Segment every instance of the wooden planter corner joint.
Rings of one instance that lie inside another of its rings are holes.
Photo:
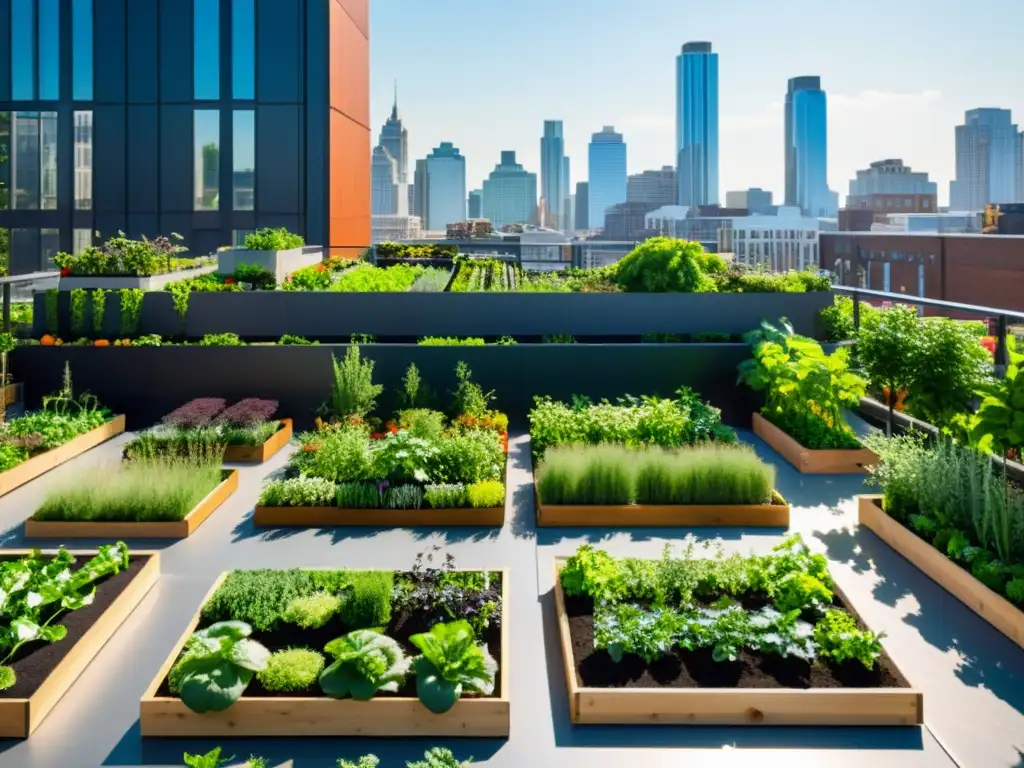
[[[242,697],[224,712],[196,714],[175,697],[163,697],[156,695],[187,640],[199,625],[202,606],[211,598],[228,574],[224,573],[217,579],[146,691],[140,703],[140,728],[143,737],[415,737],[507,737],[510,731],[511,639],[509,620],[510,577],[508,569],[486,569],[502,572],[502,643],[499,664],[500,688],[496,697],[463,697],[446,713],[439,715],[429,712],[417,698],[379,696],[364,702],[349,699],[337,700],[322,696],[292,697]]]
[[[912,726],[923,724],[923,696],[921,692],[906,688],[852,689],[662,688],[590,688],[582,686],[577,677],[568,617],[559,576],[565,558],[555,558],[555,601],[562,659],[565,671],[571,722],[575,724],[601,724],[823,726]]]
[[[27,738],[42,722],[158,580],[160,572],[159,552],[139,551],[131,553],[132,557],[147,557],[148,561],[95,622],[75,644],[32,696],[25,699],[0,699],[0,738]],[[28,550],[0,550],[0,554],[24,556],[30,554]],[[71,552],[79,558],[95,556],[95,551],[87,552],[75,550]],[[56,554],[53,550],[45,554]]]
[[[238,489],[239,475],[238,470],[225,470],[224,479],[180,521],[150,522],[89,522],[50,520],[35,520],[31,517],[25,521],[25,536],[29,538],[100,538],[115,539],[138,538],[181,539],[188,537],[200,526]]]
[[[280,423],[279,429],[266,441],[260,445],[255,446],[243,445],[229,445],[225,450],[224,461],[236,463],[261,463],[268,460],[289,443],[293,435],[293,421],[289,418],[278,419]]]
[[[803,474],[866,474],[866,467],[877,463],[877,456],[868,449],[812,450],[804,447],[792,437],[756,412],[753,416],[753,432]]]
[[[125,415],[116,415],[108,422],[93,430],[78,436],[61,446],[37,455],[18,465],[0,474],[0,496],[5,494],[125,431]]]
[[[1024,613],[1002,596],[986,586],[940,551],[884,512],[880,495],[859,495],[858,500],[858,522],[869,529],[887,544],[939,585],[999,631],[1020,646],[1024,648]]]

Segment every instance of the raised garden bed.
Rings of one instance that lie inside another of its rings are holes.
[[[256,527],[334,527],[338,526],[407,528],[416,527],[503,527],[506,507],[431,509],[345,509],[334,507],[291,506],[255,506],[253,522]]]
[[[792,437],[756,412],[753,416],[753,432],[803,474],[862,474],[866,472],[866,468],[877,461],[875,454],[867,448],[844,450],[813,450],[804,447]]]
[[[189,536],[238,489],[239,475],[238,470],[225,470],[222,474],[223,480],[180,521],[138,522],[92,522],[56,520],[38,520],[31,517],[25,521],[25,535],[30,538],[57,538],[61,539],[80,538],[144,538],[183,539]]]
[[[125,415],[116,415],[111,420],[97,428],[83,434],[58,447],[35,456],[0,474],[0,496],[5,494],[121,433],[125,431]]]
[[[284,418],[279,420],[279,430],[266,441],[259,446],[237,445],[228,445],[225,450],[224,460],[228,462],[245,463],[261,463],[268,460],[289,443],[293,434],[293,423],[291,418]]]
[[[20,402],[22,397],[22,385],[19,383],[11,383],[6,385],[0,385],[0,387],[3,391],[3,399],[4,407],[9,407]]]
[[[142,737],[248,737],[375,736],[505,737],[509,735],[510,703],[510,631],[507,618],[510,585],[508,570],[489,572],[500,576],[500,629],[494,620],[476,636],[498,664],[491,695],[462,695],[441,715],[430,711],[417,696],[416,671],[409,672],[394,684],[392,693],[371,688],[370,700],[325,697],[319,689],[324,678],[312,681],[302,693],[287,693],[269,690],[258,672],[243,693],[225,708],[200,714],[187,706],[183,699],[172,694],[168,678],[193,632],[216,624],[200,607],[141,699],[140,720]],[[319,649],[339,637],[350,627],[341,617],[344,613],[333,616],[317,629],[301,629],[283,619],[265,630],[255,629],[248,640],[254,640],[273,652],[296,647]],[[395,608],[391,615],[390,604],[385,636],[394,640],[408,653],[416,653],[408,638],[435,625],[418,612]],[[207,607],[232,574],[222,574],[202,603]],[[425,571],[397,572],[395,578],[424,578]],[[231,613],[232,620],[238,620],[238,613]]]
[[[719,656],[719,644],[730,637],[728,633],[701,640],[700,631],[711,631],[720,616],[736,608],[702,609],[707,618],[697,619],[697,634],[690,639],[695,650],[686,650],[673,639],[644,638],[652,657],[649,661],[620,647],[618,663],[608,650],[595,650],[595,604],[588,594],[567,594],[561,579],[569,561],[559,557],[555,562],[555,602],[561,652],[565,670],[571,722],[578,724],[877,726],[909,726],[923,723],[923,694],[910,688],[904,676],[884,651],[879,650],[871,669],[852,659],[842,663],[813,661],[794,655],[752,649],[747,640],[734,640],[736,646]],[[864,631],[864,625],[840,590],[832,585],[826,616],[843,611]],[[742,594],[736,613],[751,612],[766,603]],[[801,643],[811,642],[807,634],[798,636]],[[648,626],[641,618],[636,629]],[[627,625],[617,625],[628,636]],[[759,642],[771,642],[766,633]]]
[[[1024,613],[1005,598],[983,584],[970,573],[926,541],[891,517],[882,508],[882,495],[859,495],[858,500],[858,523],[870,530],[906,559],[983,619],[1020,646],[1024,648]]]
[[[216,272],[218,268],[216,264],[176,270],[171,272],[149,276],[86,275],[78,276],[73,275],[60,277],[57,290],[68,291],[75,289],[93,290],[98,289],[112,290],[127,289],[140,289],[146,291],[160,291],[168,284],[187,278]]]
[[[0,692],[0,738],[27,738],[39,725],[145,596],[159,578],[159,552],[135,552],[130,555],[128,568],[97,583],[95,600],[89,605],[61,615],[57,622],[67,628],[67,636],[49,645],[28,645],[16,656],[12,665],[16,675],[15,686]],[[30,555],[28,550],[0,550],[0,562]],[[88,552],[73,551],[79,567],[97,553],[93,550]]]

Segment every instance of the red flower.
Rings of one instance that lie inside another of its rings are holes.
[[[371,434],[371,439],[375,440],[379,440],[384,438],[386,434],[378,432],[375,432]]]
[[[980,339],[980,344],[986,349],[994,356],[996,351],[996,341],[995,337],[987,336]]]
[[[224,284],[227,285],[231,285],[236,284],[237,280],[233,277],[226,277],[224,280]]]
[[[317,271],[322,272],[326,272],[328,268],[325,264],[321,263],[317,265]]]
[[[71,270],[69,267],[65,267],[60,270],[60,276],[62,277],[66,277],[71,275]]]

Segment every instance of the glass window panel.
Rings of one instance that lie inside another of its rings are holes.
[[[11,180],[12,178],[11,208],[23,210],[35,210],[39,208],[40,189],[40,125],[39,114],[35,112],[15,112],[12,124]]]
[[[233,98],[238,99],[250,100],[255,98],[255,0],[233,0],[232,11],[232,66]]]
[[[11,13],[11,54],[12,96],[13,100],[33,100],[35,96],[35,0],[12,0]]]
[[[60,50],[59,27],[59,0],[38,0],[38,62],[39,96],[41,100],[59,100],[59,67]]]
[[[255,125],[254,110],[236,110],[233,114],[233,209],[240,211],[249,211],[254,210],[255,159]]]
[[[9,206],[10,173],[11,169],[11,112],[0,112],[0,210],[6,210]]]
[[[92,210],[92,183],[93,167],[92,163],[93,145],[93,111],[75,111],[74,116],[74,169],[74,206],[76,210]]]
[[[253,234],[255,230],[233,230],[233,247],[240,248],[244,246],[245,239],[249,234]]]
[[[79,255],[87,248],[92,245],[92,231],[89,229],[73,229],[73,255]]]
[[[72,0],[73,70],[73,100],[93,100],[93,0]]]
[[[60,250],[60,230],[55,228],[53,229],[44,228],[40,230],[40,269],[44,271],[55,269],[56,267],[53,260]]]
[[[194,115],[194,210],[219,210],[219,174],[220,156],[219,141],[220,127],[219,112],[215,110],[195,110]]]
[[[40,120],[41,137],[40,154],[41,184],[41,208],[45,210],[56,210],[58,201],[57,194],[57,157],[58,121],[56,112],[42,112]]]
[[[215,100],[220,98],[219,84],[220,74],[219,22],[220,18],[219,7],[219,0],[194,0],[194,46],[193,50],[194,62],[194,95],[195,99]]]

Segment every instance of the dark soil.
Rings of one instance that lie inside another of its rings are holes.
[[[627,655],[616,665],[607,652],[594,650],[593,603],[589,598],[567,598],[566,603],[575,667],[582,686],[600,688],[898,688],[910,686],[885,652],[870,672],[857,661],[839,665],[819,661],[813,664],[793,657],[785,658],[772,654],[743,650],[735,662],[714,662],[711,649],[691,651],[677,649],[649,665],[637,655]],[[848,611],[862,630],[867,627],[838,590],[833,604]],[[746,609],[754,609],[764,602],[753,597],[740,601]]]
[[[30,643],[21,648],[10,665],[15,669],[16,685],[0,692],[0,699],[18,699],[31,697],[77,643],[132,581],[149,560],[149,556],[131,556],[129,568],[96,584],[96,597],[92,604],[76,611],[62,613],[54,622],[67,627],[67,637],[54,644]],[[79,555],[72,568],[80,567],[90,560],[88,556]],[[3,555],[2,560],[15,559]]]
[[[328,666],[334,660],[323,649],[327,643],[352,631],[336,616],[323,627],[316,629],[303,629],[293,625],[281,623],[281,627],[267,632],[254,631],[250,637],[272,651],[293,648],[308,648],[322,653],[325,657],[325,662]],[[400,612],[396,610],[384,634],[400,642],[409,657],[419,655],[420,651],[409,640],[410,636],[427,631],[435,622],[424,612]],[[324,696],[317,683],[303,692],[278,692],[266,690],[254,675],[242,698],[266,697],[270,698],[287,697],[315,698]],[[492,697],[497,697],[501,689],[501,648],[501,629],[492,622],[482,638],[492,656],[499,664]],[[397,693],[377,692],[376,697],[390,698],[397,697],[416,698],[416,677],[411,670],[405,684]],[[166,677],[155,695],[161,697],[172,697]],[[499,595],[502,589],[500,576],[496,577],[492,574],[492,583],[496,582]],[[203,619],[199,625],[200,629],[212,623]]]

